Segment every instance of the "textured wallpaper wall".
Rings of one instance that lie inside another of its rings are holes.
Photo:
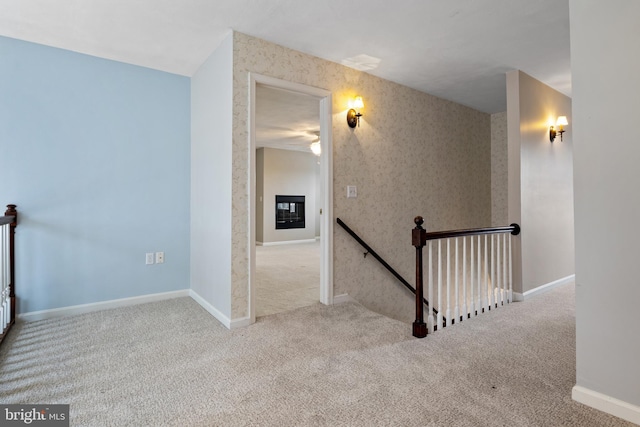
[[[415,281],[415,250],[411,245],[411,232],[415,215],[423,215],[429,230],[487,226],[491,223],[491,119],[489,115],[340,65],[239,33],[234,33],[233,172],[232,320],[248,316],[248,234],[249,223],[248,94],[248,73],[253,72],[329,90],[333,93],[334,217],[340,217],[411,283]],[[371,257],[364,258],[362,248],[337,225],[334,231],[334,295],[349,294],[371,309],[396,318],[412,320],[413,296]],[[360,128],[350,129],[345,120],[348,98],[357,94],[364,97],[365,107]],[[357,199],[346,199],[346,185],[357,185]]]
[[[508,225],[508,157],[507,112],[496,113],[491,115],[491,198],[492,202],[491,213],[491,222],[493,226],[499,226]]]

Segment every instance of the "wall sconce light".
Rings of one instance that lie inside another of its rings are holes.
[[[357,124],[359,127],[359,120],[362,115],[360,111],[364,106],[363,101],[361,96],[357,96],[353,102],[350,102],[350,108],[347,113],[347,122],[350,128],[355,128]]]
[[[561,141],[562,141],[562,136],[565,131],[563,127],[564,126],[568,125],[567,117],[565,116],[559,116],[557,120],[556,125],[559,129],[557,131],[553,125],[550,128],[550,141],[552,142],[556,139],[556,134],[559,133]]]

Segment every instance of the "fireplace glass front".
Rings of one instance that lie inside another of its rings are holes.
[[[276,229],[305,228],[305,196],[276,195]]]

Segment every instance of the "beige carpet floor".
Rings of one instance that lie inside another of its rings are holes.
[[[261,316],[279,313],[314,304],[319,301],[320,288],[320,241],[316,242],[270,246],[256,246],[256,276],[255,280],[256,292],[256,316]]]
[[[575,382],[575,358],[574,285],[568,285],[451,327],[420,340],[410,337],[410,326],[372,312],[353,302],[334,306],[315,305],[284,313],[260,318],[255,325],[229,332],[189,297],[51,320],[18,324],[0,349],[0,401],[4,403],[70,403],[72,426],[522,426],[625,426],[630,424],[572,401],[570,391]]]

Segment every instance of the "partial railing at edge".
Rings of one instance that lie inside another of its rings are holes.
[[[370,254],[378,261],[402,284],[416,296],[416,289],[394,269],[380,256],[356,233],[346,224],[339,218],[337,218],[337,223],[351,236],[363,247],[368,251],[364,253],[365,258]],[[426,306],[429,306],[429,301],[423,297],[423,301]],[[436,316],[439,312],[433,308],[433,312]]]
[[[2,331],[2,335],[0,335],[0,344],[4,340],[15,321],[15,229],[17,225],[17,216],[16,205],[8,205],[4,216],[0,217],[0,319],[0,324]]]
[[[412,244],[416,249],[416,319],[413,325],[413,336],[421,338],[448,325],[445,319],[451,319],[450,325],[499,307],[512,301],[512,250],[511,235],[517,235],[521,232],[518,224],[512,224],[507,227],[501,227],[446,231],[428,233],[422,226],[424,220],[419,216],[414,219],[416,226],[412,231]],[[438,311],[436,316],[430,309],[425,323],[424,316],[423,249],[426,245],[428,253],[427,266],[427,298]]]

